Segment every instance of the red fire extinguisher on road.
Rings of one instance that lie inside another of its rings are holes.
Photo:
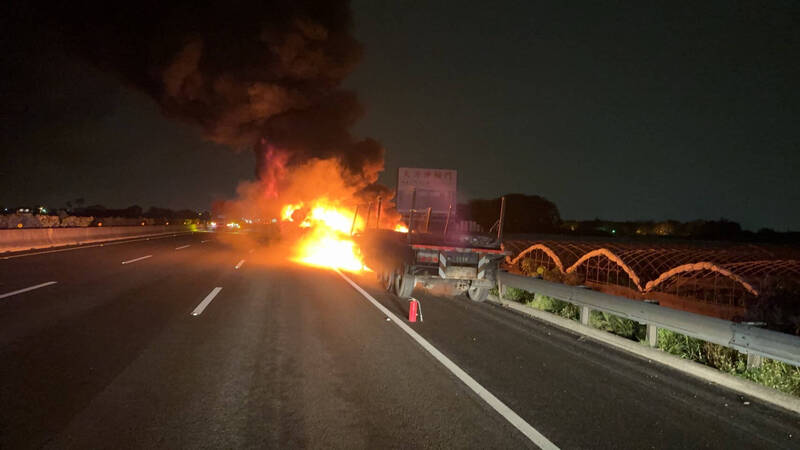
[[[423,320],[422,314],[421,312],[421,308],[418,300],[410,297],[409,302],[409,314],[408,318],[409,322],[416,322],[418,314],[421,322]]]

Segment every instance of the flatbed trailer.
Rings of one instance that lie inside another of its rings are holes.
[[[375,271],[386,289],[403,298],[409,298],[417,282],[430,286],[437,284],[446,284],[460,292],[466,291],[468,298],[477,301],[484,301],[496,281],[496,274],[501,260],[508,254],[501,246],[505,204],[503,198],[497,234],[452,232],[436,233],[412,230],[401,232],[384,229],[368,229],[356,237],[366,265]]]

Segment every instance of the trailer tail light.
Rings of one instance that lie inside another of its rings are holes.
[[[416,259],[418,263],[438,264],[439,260],[439,253],[436,251],[418,251]]]

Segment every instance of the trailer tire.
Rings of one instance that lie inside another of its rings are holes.
[[[468,298],[472,300],[477,302],[481,302],[485,301],[488,297],[489,292],[489,288],[483,287],[469,287],[467,290],[467,294]]]
[[[414,287],[416,283],[415,277],[413,274],[403,273],[398,272],[398,273],[393,274],[394,287],[394,291],[397,296],[403,298],[410,298],[413,292]]]

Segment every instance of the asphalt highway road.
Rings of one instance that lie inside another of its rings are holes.
[[[436,359],[335,271],[305,267],[276,258],[272,248],[234,235],[195,234],[0,258],[0,448],[179,448],[304,447],[367,448],[405,447],[528,448],[534,443]],[[425,321],[408,325],[428,342],[555,445],[562,448],[799,448],[800,417],[487,303],[437,296],[418,288]],[[406,317],[408,303],[382,291],[371,274],[346,275],[397,317]]]

